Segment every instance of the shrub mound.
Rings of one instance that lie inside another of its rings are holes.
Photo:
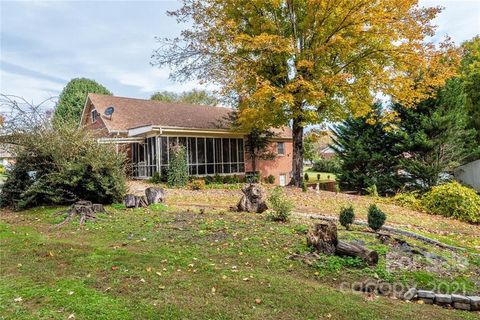
[[[42,125],[11,135],[9,141],[17,146],[13,151],[16,156],[16,162],[11,171],[7,173],[7,178],[0,197],[0,206],[21,209],[41,205],[64,204],[70,204],[80,200],[86,200],[96,203],[109,204],[121,200],[126,190],[125,157],[123,153],[116,153],[113,145],[99,144],[91,133],[76,126],[62,125],[56,123],[55,128],[49,125]]]
[[[354,222],[355,217],[354,210],[353,206],[350,205],[349,207],[345,207],[341,209],[339,219],[340,224],[348,230],[350,229],[350,225]]]
[[[268,216],[271,220],[276,221],[280,221],[284,222],[289,220],[290,215],[293,208],[293,203],[286,198],[281,187],[275,187],[271,193],[268,199],[269,204],[272,209]]]
[[[426,211],[433,214],[437,214],[449,217],[453,217],[463,221],[478,223],[480,222],[480,196],[472,189],[464,186],[456,182],[452,182],[433,187],[430,191],[425,194],[422,199],[422,204]]]
[[[368,213],[368,223],[369,227],[375,231],[378,231],[384,224],[386,220],[386,216],[385,213],[374,204],[373,204],[369,206]]]
[[[311,170],[314,171],[319,172],[338,173],[342,167],[338,158],[335,157],[331,159],[320,159],[314,162],[314,163]]]

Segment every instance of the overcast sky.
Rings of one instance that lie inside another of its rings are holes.
[[[175,20],[165,15],[166,10],[172,10],[180,6],[180,1],[8,1],[0,0],[1,21],[0,32],[0,93],[19,95],[32,101],[39,102],[47,97],[56,96],[70,79],[77,77],[85,77],[93,79],[104,85],[116,95],[141,98],[147,98],[156,90],[184,91],[198,86],[193,82],[187,83],[172,83],[168,78],[169,71],[150,66],[152,50],[157,47],[154,37],[170,37],[177,36],[182,28]],[[457,44],[480,33],[480,0],[427,0],[420,3],[427,6],[438,5],[446,7],[436,21],[438,29],[436,40],[448,34]]]

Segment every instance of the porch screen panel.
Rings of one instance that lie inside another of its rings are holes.
[[[160,174],[164,176],[167,172],[169,162],[169,158],[168,151],[169,150],[168,145],[168,137],[161,137],[160,140],[160,147],[161,157],[160,166]]]
[[[198,172],[199,175],[203,175],[206,174],[206,161],[205,138],[197,138],[197,148]]]
[[[206,138],[206,159],[207,165],[206,170],[207,170],[206,174],[214,174],[215,172],[215,162],[214,158],[215,154],[214,147],[214,139],[212,138]]]
[[[216,138],[214,139],[215,143],[215,160],[216,164],[215,165],[215,173],[221,174],[222,172],[223,174],[222,165],[223,160],[222,153],[222,141],[220,138]]]
[[[223,173],[228,173],[232,172],[230,170],[230,145],[229,140],[231,139],[225,138],[222,139],[222,143],[223,165]]]
[[[189,174],[192,175],[196,175],[197,173],[197,147],[196,138],[188,138],[188,151],[187,149],[188,154]]]

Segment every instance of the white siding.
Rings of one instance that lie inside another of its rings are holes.
[[[459,167],[454,170],[454,173],[456,180],[465,185],[472,187],[480,193],[480,160],[478,160],[464,165]]]

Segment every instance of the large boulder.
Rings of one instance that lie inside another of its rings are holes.
[[[152,204],[161,203],[165,202],[165,191],[161,188],[150,187],[145,190],[145,192],[148,205]]]
[[[250,184],[242,189],[243,195],[240,201],[237,206],[237,211],[244,212],[251,212],[262,213],[268,209],[266,202],[266,198],[265,193],[261,186],[258,184]]]

